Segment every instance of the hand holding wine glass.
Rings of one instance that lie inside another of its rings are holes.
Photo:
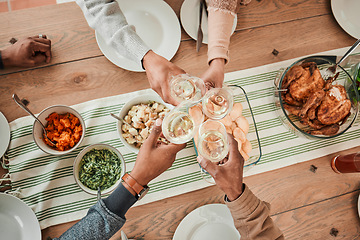
[[[211,161],[199,155],[197,159],[202,168],[206,170],[214,179],[217,186],[223,191],[224,191],[230,201],[237,199],[243,192],[243,174],[244,160],[240,153],[238,149],[237,141],[229,134],[228,136],[229,142],[229,156],[227,161],[224,161],[224,164],[218,164]]]

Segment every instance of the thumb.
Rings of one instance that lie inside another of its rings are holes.
[[[210,175],[214,177],[214,176],[216,169],[218,166],[214,163],[209,160],[204,158],[200,155],[197,158],[197,160],[201,167],[207,171]]]
[[[182,144],[174,144],[172,143],[168,145],[164,145],[164,147],[166,147],[172,152],[176,154],[177,153],[181,150],[185,148],[186,147],[186,143]]]
[[[157,141],[162,131],[161,127],[162,123],[162,119],[158,118],[155,122],[155,123],[148,138],[145,142],[146,144],[150,144],[151,146],[155,147],[157,143]]]
[[[39,64],[40,63],[45,62],[46,58],[47,57],[43,54],[36,54],[33,58],[33,59],[35,63],[35,64]]]

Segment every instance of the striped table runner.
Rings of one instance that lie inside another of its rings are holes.
[[[9,161],[9,169],[13,190],[20,189],[20,198],[24,201],[34,210],[42,228],[79,219],[85,215],[89,207],[96,203],[96,197],[83,192],[75,183],[72,171],[72,164],[77,154],[86,146],[96,143],[107,143],[117,148],[125,157],[127,172],[133,168],[136,156],[123,145],[118,136],[116,125],[116,120],[109,116],[110,113],[118,113],[126,102],[131,98],[153,91],[148,89],[142,91],[99,99],[72,106],[82,115],[87,126],[85,138],[81,146],[70,154],[58,157],[43,153],[35,144],[32,138],[32,129],[33,119],[29,117],[20,118],[10,123],[12,137],[8,153]],[[247,92],[257,124],[263,155],[259,163],[254,167],[245,172],[245,176],[251,175],[275,169],[329,154],[341,150],[358,146],[357,139],[360,132],[359,124],[337,138],[325,140],[311,140],[295,136],[284,127],[275,112],[273,92],[273,82],[278,70],[291,64],[294,60],[282,62],[251,69],[226,74],[226,83],[241,85]],[[151,202],[210,186],[201,176],[199,167],[196,161],[195,151],[192,143],[188,143],[186,148],[179,153],[175,162],[171,168],[150,183],[150,192],[137,205]],[[325,54],[342,54],[347,49],[339,49]],[[254,135],[255,128],[252,124],[249,131]],[[244,111],[244,115],[249,118],[251,111]],[[252,139],[253,146],[256,141]]]

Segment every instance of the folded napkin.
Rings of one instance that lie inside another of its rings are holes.
[[[96,197],[83,192],[76,184],[73,176],[72,169],[73,162],[77,154],[86,146],[96,143],[106,143],[118,149],[125,158],[127,172],[133,168],[137,156],[123,145],[117,133],[116,120],[108,114],[113,113],[117,114],[128,100],[136,96],[145,94],[153,91],[148,89],[131,93],[94,100],[72,106],[83,116],[87,128],[85,137],[80,147],[69,154],[57,157],[43,153],[35,144],[32,138],[32,130],[33,118],[29,117],[20,118],[10,123],[11,133],[12,138],[8,152],[9,162],[9,169],[13,190],[20,189],[20,198],[28,204],[34,211],[40,223],[42,229],[54,225],[79,219],[85,215],[89,207],[96,203]],[[338,151],[357,146],[360,130],[359,123],[340,137],[324,140],[311,140],[296,136],[287,130],[280,121],[275,111],[273,92],[273,81],[280,68],[289,66],[295,60],[289,60],[283,62],[226,74],[226,83],[241,85],[246,91],[251,104],[257,125],[263,154],[260,162],[245,173],[246,176],[268,171],[326,155]],[[144,204],[210,186],[202,178],[192,142],[178,154],[175,162],[171,168],[150,183],[150,191],[137,205]],[[341,49],[321,54],[342,54],[346,49]],[[255,132],[254,126],[250,126],[250,135]]]

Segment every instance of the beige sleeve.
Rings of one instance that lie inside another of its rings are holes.
[[[274,223],[270,217],[270,204],[262,201],[255,196],[248,187],[244,184],[245,186],[244,191],[240,197],[232,202],[226,201],[225,202],[229,209],[233,217],[235,225],[241,236],[241,240],[254,240],[252,239],[261,240],[269,240],[273,239],[280,240],[285,239],[281,231]]]
[[[229,48],[231,32],[234,20],[234,16],[230,12],[218,11],[214,9],[209,7],[208,28],[208,65],[214,58],[221,58],[225,59],[226,64],[229,60],[229,53],[228,48]]]

